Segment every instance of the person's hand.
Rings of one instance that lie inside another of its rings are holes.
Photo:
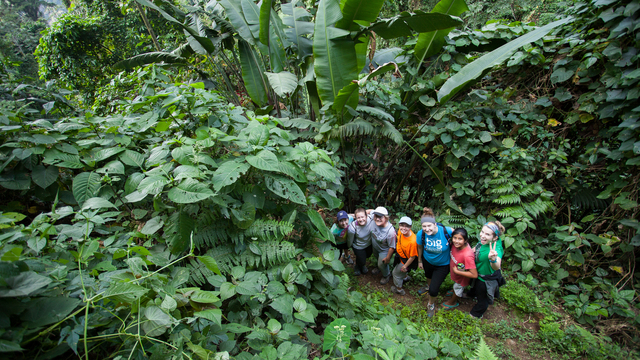
[[[402,266],[401,269],[402,272],[406,272],[409,270],[404,266]]]
[[[388,264],[390,261],[390,259],[388,258],[384,258],[383,261],[384,264]]]
[[[424,270],[424,268],[422,262],[419,262],[418,267],[423,270]]]
[[[489,260],[492,261],[496,261],[498,254],[496,250],[497,246],[497,241],[493,242],[490,242],[490,251],[488,255]]]

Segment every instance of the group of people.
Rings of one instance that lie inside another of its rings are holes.
[[[331,230],[335,238],[336,247],[342,251],[347,264],[354,265],[354,275],[358,276],[369,272],[365,262],[372,254],[377,261],[377,267],[370,270],[372,274],[381,274],[380,284],[385,285],[393,278],[391,291],[404,296],[403,284],[411,279],[408,274],[410,270],[422,269],[427,279],[426,285],[418,290],[419,295],[427,294],[427,314],[432,317],[435,312],[435,301],[442,284],[448,273],[454,282],[453,290],[447,294],[450,298],[441,305],[448,310],[459,306],[458,298],[477,297],[477,302],[469,314],[480,319],[498,293],[498,287],[505,283],[500,270],[504,250],[501,237],[505,230],[504,226],[497,221],[485,223],[480,233],[480,240],[473,249],[470,244],[467,231],[463,228],[452,229],[437,222],[431,208],[425,208],[421,220],[421,228],[416,235],[412,230],[413,221],[408,217],[401,217],[398,223],[398,232],[390,222],[387,209],[379,206],[374,210],[359,208],[351,215],[343,210],[339,211]],[[349,248],[354,252],[355,264],[349,253]],[[464,291],[470,286],[469,292]]]

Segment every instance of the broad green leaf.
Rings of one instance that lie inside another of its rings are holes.
[[[330,323],[325,329],[324,334],[323,351],[329,350],[335,347],[339,341],[345,342],[347,344],[343,348],[349,348],[350,340],[353,334],[349,321],[343,318],[339,318]]]
[[[295,318],[305,322],[311,323],[315,323],[315,318],[314,314],[311,310],[307,309],[305,310],[300,312],[296,312],[294,315]]]
[[[443,30],[455,27],[464,23],[461,19],[455,16],[439,13],[426,13],[419,10],[414,13],[403,12],[393,18],[385,19],[370,26],[366,30],[375,32],[378,35],[386,39],[391,39],[408,36],[412,36],[414,32],[423,33],[438,30]]]
[[[191,178],[187,178],[181,182],[178,186],[171,189],[167,195],[170,200],[176,203],[185,204],[195,203],[208,198],[214,195],[213,191],[210,189],[203,183]]]
[[[228,282],[226,282],[221,285],[220,290],[220,297],[222,301],[232,297],[236,294],[236,285],[233,285],[235,284]]]
[[[130,283],[112,283],[103,296],[104,298],[108,298],[113,301],[122,303],[131,304],[135,302],[139,298],[149,291],[147,288],[137,285]]]
[[[268,189],[277,195],[281,197],[302,205],[307,205],[306,198],[304,192],[300,188],[294,181],[284,177],[280,176],[274,176],[270,175],[265,177],[265,181]]]
[[[436,54],[441,50],[445,43],[445,37],[454,27],[450,28],[420,33],[414,50],[414,54],[421,64],[426,59]],[[469,10],[465,1],[463,0],[442,0],[433,8],[432,13],[440,13],[455,16],[459,16],[464,12]]]
[[[149,194],[158,194],[163,191],[165,185],[169,184],[170,180],[164,176],[158,175],[154,175],[145,178],[140,181],[137,190],[142,193]]]
[[[206,291],[198,290],[191,295],[190,300],[199,303],[216,303],[220,301],[220,298],[214,293],[210,291]]]
[[[314,28],[314,24],[306,20],[311,19],[311,15],[304,9],[304,5],[298,0],[294,0],[287,3],[281,4],[281,9],[284,15],[283,23],[289,27],[284,30],[285,33],[289,42],[293,43],[297,50],[298,59],[302,60],[311,55],[312,55],[312,41],[304,35],[313,34]]]
[[[504,146],[509,149],[514,147],[515,145],[515,141],[511,138],[504,138],[502,142],[503,146]]]
[[[339,176],[337,170],[327,163],[322,162],[311,163],[310,167],[315,173],[319,175],[323,178],[333,183]]]
[[[480,134],[480,140],[484,143],[486,143],[491,141],[491,134],[487,131],[482,131]]]
[[[246,163],[232,160],[224,163],[217,169],[213,175],[212,180],[213,185],[216,192],[226,186],[230,185],[234,183],[245,173],[250,169],[250,165]]]
[[[221,325],[222,312],[221,309],[207,309],[207,310],[196,312],[194,312],[194,316],[204,318],[211,321],[217,325]]]
[[[279,171],[279,165],[278,160],[275,154],[268,150],[263,150],[254,156],[255,155],[250,155],[246,157],[246,161],[251,165],[256,168],[267,171],[272,171],[276,172]]]
[[[515,39],[465,66],[457,73],[446,81],[438,93],[438,101],[443,104],[472,82],[479,78],[487,71],[503,62],[510,57],[517,49],[530,43],[538,40],[543,37],[554,28],[573,21],[572,16],[567,18],[553,22],[526,34]]]
[[[342,10],[343,18],[336,23],[336,27],[351,31],[356,31],[360,29],[360,25],[366,26],[377,19],[383,4],[384,4],[384,0],[344,0],[340,3]]]
[[[23,351],[24,349],[20,347],[19,343],[8,341],[9,340],[0,339],[0,353],[10,352],[14,352]]]
[[[312,223],[319,231],[324,240],[328,240],[333,243],[335,242],[334,237],[329,229],[328,229],[321,216],[316,210],[310,209],[307,212],[307,214]]]
[[[143,227],[140,231],[143,234],[147,235],[151,235],[155,233],[163,227],[164,223],[162,216],[157,216],[147,221]]]
[[[132,166],[136,166],[142,168],[143,168],[144,162],[144,156],[141,154],[131,150],[126,150],[125,152],[121,153],[119,157],[122,162],[127,165]]]
[[[253,101],[257,103],[260,108],[267,103],[268,84],[266,76],[264,74],[264,68],[261,60],[250,44],[244,41],[239,41],[238,47],[239,48],[242,72],[242,76],[247,92]]]
[[[245,333],[251,331],[252,329],[248,327],[241,325],[237,323],[229,323],[224,325],[224,330],[230,332],[237,334]]]
[[[198,256],[197,258],[211,271],[218,275],[222,275],[219,269],[216,260],[209,256]]]
[[[27,296],[44,287],[51,283],[53,281],[48,277],[43,276],[31,271],[23,272],[18,275],[5,278],[7,289],[0,289],[0,297],[8,297]]]
[[[43,165],[38,165],[32,170],[31,178],[35,184],[42,188],[46,188],[52,184],[57,180],[59,172],[58,168],[55,166],[44,167]]]
[[[260,27],[259,38],[261,42],[265,45],[270,46],[269,39],[270,23],[272,8],[272,0],[263,0],[260,9]]]
[[[347,105],[352,108],[356,107],[358,105],[358,101],[359,87],[358,83],[351,82],[342,88],[338,93],[334,100],[332,107],[335,111],[339,118],[343,118],[345,114],[348,111],[346,107]]]
[[[103,167],[95,171],[102,174],[125,174],[125,168],[123,164],[119,161],[115,160],[108,163]]]
[[[291,316],[293,312],[293,307],[294,299],[292,295],[288,294],[284,294],[276,298],[270,305],[274,309],[280,313],[285,316]]]
[[[149,336],[158,336],[163,334],[171,326],[172,322],[172,317],[165,313],[160,307],[156,306],[151,306],[146,308],[144,313],[145,317],[148,321],[142,322],[142,327],[145,333]]]
[[[237,284],[236,290],[238,294],[245,295],[253,296],[259,294],[261,291],[261,287],[258,283],[251,281],[242,281]]]
[[[357,78],[358,73],[354,41],[345,38],[350,32],[333,27],[335,23],[342,18],[340,7],[338,0],[320,0],[317,11],[313,42],[314,68],[318,93],[323,104],[332,103],[338,94],[340,90]]]
[[[296,311],[301,312],[307,309],[307,303],[304,298],[299,298],[295,300],[293,306]]]
[[[74,197],[78,204],[82,205],[86,200],[98,193],[101,185],[101,177],[97,173],[91,172],[84,172],[77,175],[74,179],[72,185],[72,189]]]
[[[285,97],[294,92],[298,85],[298,81],[296,76],[288,71],[283,71],[278,73],[266,72],[265,73],[271,86],[278,96]]]
[[[55,323],[62,320],[72,312],[81,302],[81,300],[76,298],[71,298],[67,296],[61,296],[57,297],[43,297],[32,300],[28,303],[28,309],[20,316],[23,321],[29,322],[30,327],[39,327]]]
[[[109,201],[103,198],[99,197],[93,197],[88,199],[83,203],[82,210],[91,209],[110,208],[110,207],[118,209],[117,208],[117,207]]]
[[[100,161],[107,159],[110,157],[120,153],[126,150],[125,148],[117,147],[111,147],[113,148],[108,148],[102,149],[96,152],[93,157],[93,160],[97,162]]]
[[[526,273],[532,269],[534,265],[534,262],[531,260],[523,260],[521,264],[522,268],[522,271]]]

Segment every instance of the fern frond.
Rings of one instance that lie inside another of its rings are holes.
[[[319,128],[320,124],[316,122],[307,119],[298,118],[294,119],[277,119],[283,127],[288,128],[305,129],[309,128],[315,130]]]
[[[575,192],[571,200],[572,205],[586,210],[591,209],[602,209],[606,208],[609,204],[609,202],[605,200],[597,198],[598,193],[599,195],[599,190],[595,190],[588,188],[582,188]]]
[[[209,283],[208,278],[216,275],[203,264],[195,259],[190,259],[190,261],[184,265],[189,271],[189,283],[200,286]]]
[[[236,266],[237,262],[237,254],[235,253],[234,246],[230,244],[225,244],[227,245],[222,245],[212,248],[207,251],[206,255],[211,257],[215,259],[219,269],[223,273],[229,273],[232,267]]]
[[[496,356],[491,350],[484,340],[484,338],[481,338],[475,353],[477,359],[480,360],[499,360]]]
[[[524,197],[540,193],[542,189],[540,189],[540,185],[538,184],[528,184],[527,186],[517,189],[516,188],[516,193]]]
[[[491,185],[503,184],[507,183],[512,184],[509,177],[505,176],[501,176],[490,180],[489,183]],[[513,189],[513,185],[511,185],[512,187]]]
[[[508,207],[501,210],[495,213],[496,216],[503,218],[509,217],[520,218],[527,214],[526,213],[522,206],[515,206],[513,207]]]
[[[245,237],[250,238],[254,237],[260,240],[268,240],[275,239],[280,240],[293,231],[294,225],[286,221],[281,221],[258,219],[244,232]]]
[[[493,188],[490,188],[490,193],[497,194],[502,194],[513,193],[514,191],[514,187],[511,183],[507,183]]]
[[[540,197],[533,202],[523,204],[524,209],[535,218],[541,214],[553,208],[555,204],[554,205],[554,201],[544,200]]]
[[[335,138],[340,137],[344,138],[353,136],[358,135],[369,135],[375,132],[374,126],[371,123],[360,118],[355,120],[341,126],[337,129],[331,130],[331,138]]]
[[[494,203],[497,203],[501,205],[508,205],[517,204],[521,203],[522,199],[521,198],[518,194],[505,194],[507,195],[503,195],[498,198],[493,200]]]
[[[403,142],[403,138],[401,133],[395,128],[395,126],[388,121],[385,120],[380,122],[382,125],[380,132],[380,134],[384,137],[388,138],[395,142],[396,144],[400,144]]]

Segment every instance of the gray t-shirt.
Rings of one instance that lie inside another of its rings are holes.
[[[389,250],[389,248],[396,248],[396,240],[397,236],[396,231],[392,224],[388,222],[385,227],[380,227],[376,225],[372,215],[370,215],[369,222],[371,225],[371,242],[375,251],[379,253],[387,253]]]
[[[375,226],[375,223],[368,217],[367,222],[364,226],[360,226],[357,224],[357,220],[352,222],[348,227],[348,231],[347,240],[348,246],[360,250],[364,249],[371,245],[371,225]]]

